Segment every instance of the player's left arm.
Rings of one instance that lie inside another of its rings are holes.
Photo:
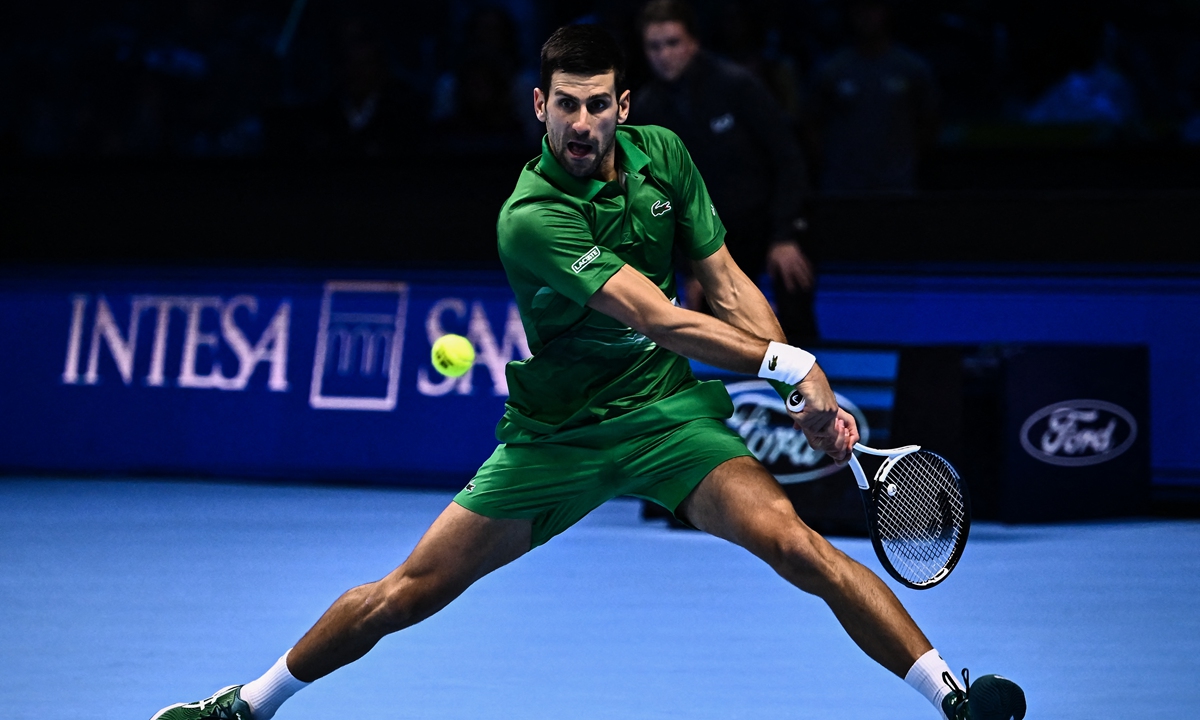
[[[760,375],[771,350],[780,347],[749,330],[713,317],[676,306],[669,300],[658,286],[631,266],[625,265],[614,274],[587,301],[588,306],[621,322],[663,347],[684,356],[718,367],[749,375]],[[829,454],[838,462],[846,462],[858,434],[853,418],[839,408],[833,392],[821,368],[814,363],[796,386],[807,403],[804,412],[793,416],[814,447]],[[753,318],[764,327],[769,323],[761,315],[751,314]],[[772,316],[776,334],[783,336]]]
[[[704,290],[710,307],[717,318],[726,323],[756,336],[781,343],[787,343],[784,334],[772,309],[759,288],[738,266],[726,248],[722,246],[710,256],[693,262],[694,273]],[[814,364],[812,370],[797,387],[808,403],[809,396],[823,396],[836,407],[836,398],[819,364]],[[810,427],[798,422],[798,427],[806,431],[811,444],[821,451],[834,446],[827,435],[812,432]],[[849,427],[857,442],[857,429],[853,417],[839,408],[838,414],[844,425]],[[829,454],[839,457],[836,451]]]
[[[761,338],[782,343],[787,342],[778,320],[759,288],[738,266],[724,245],[710,255],[692,262],[694,275],[700,283],[714,315],[721,320]]]

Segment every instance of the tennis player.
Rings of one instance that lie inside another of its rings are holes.
[[[875,660],[910,684],[951,720],[1008,720],[1025,716],[1024,694],[1013,682],[993,675],[979,677],[968,691],[957,684],[953,674],[887,586],[870,571],[838,550],[800,521],[780,486],[724,422],[734,411],[728,394],[718,382],[697,382],[686,358],[769,379],[783,395],[797,388],[807,404],[793,419],[812,445],[842,463],[859,435],[853,417],[839,407],[825,376],[810,353],[783,343],[783,334],[760,290],[738,268],[723,245],[724,227],[688,152],[674,134],[658,127],[620,127],[630,110],[620,47],[597,26],[577,25],[556,30],[542,48],[540,86],[534,90],[534,111],[547,130],[541,156],[526,165],[498,220],[499,253],[516,296],[533,357],[507,366],[510,401],[496,431],[501,445],[432,525],[403,564],[380,580],[348,590],[260,679],[222,689],[206,700],[167,707],[153,718],[270,720],[284,701],[306,685],[365,655],[380,639],[433,615],[480,578],[550,540],[612,497],[629,495],[657,502],[687,524],[745,547],[797,588],[823,598],[853,640]],[[716,317],[689,311],[674,302],[673,249],[689,256]]]

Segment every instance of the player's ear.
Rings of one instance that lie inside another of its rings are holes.
[[[534,103],[534,109],[535,115],[540,122],[546,122],[546,97],[540,88],[536,87],[535,86],[533,95]]]
[[[631,95],[630,90],[626,89],[619,98],[617,104],[618,108],[617,119],[618,124],[622,124],[626,122],[630,108],[630,101]]]

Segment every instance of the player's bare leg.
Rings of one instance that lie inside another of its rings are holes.
[[[301,639],[288,655],[288,666],[294,676],[301,681],[310,682],[362,657],[383,637],[424,620],[443,608],[484,575],[518,558],[530,549],[532,523],[528,520],[490,519],[451,503],[426,532],[405,562],[381,580],[353,588],[342,595]]]
[[[218,717],[241,720],[270,720],[281,703],[306,684],[362,657],[384,636],[410,626],[436,613],[483,576],[519,557],[530,549],[532,524],[529,520],[488,519],[452,502],[432,524],[404,563],[380,580],[351,589],[340,597],[291,650],[261,677],[245,685],[225,687],[203,701],[177,704],[161,709],[151,720],[198,720]]]
[[[727,461],[712,471],[679,507],[682,515],[697,528],[742,546],[769,564],[778,573],[796,587],[824,599],[853,640],[872,658],[902,679],[917,659],[933,648],[892,591],[875,574],[840,551],[802,522],[776,479],[755,459],[744,457]]]

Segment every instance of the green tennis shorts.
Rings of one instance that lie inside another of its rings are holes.
[[[598,436],[592,443],[575,436],[570,443],[556,442],[505,443],[497,447],[472,480],[454,499],[457,504],[486,517],[532,519],[532,548],[542,544],[562,532],[608,500],[627,495],[655,502],[672,513],[694,488],[717,466],[735,457],[752,456],[741,438],[717,418],[698,418],[653,432],[618,438]]]

